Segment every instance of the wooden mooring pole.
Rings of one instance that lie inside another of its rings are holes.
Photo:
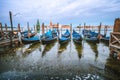
[[[12,48],[12,43],[13,31],[13,26],[12,17],[12,13],[13,12],[9,11],[10,21],[11,27],[10,38],[11,46]]]
[[[106,38],[107,30],[107,24],[104,28],[104,35]]]
[[[5,28],[7,32],[7,24],[5,24]]]
[[[44,34],[44,23],[42,23],[42,34]]]
[[[62,37],[62,24],[60,29],[61,33],[61,36],[59,37]]]
[[[5,37],[8,38],[9,38],[8,33],[6,33],[5,32]],[[6,32],[7,32],[8,28],[7,30],[7,24],[5,24],[5,28]]]
[[[81,24],[79,24],[79,33],[80,35]]]
[[[86,23],[84,23],[84,31],[86,28]]]
[[[98,27],[98,33],[100,36],[101,30],[102,23],[100,21],[100,25]]]
[[[3,31],[2,27],[2,23],[0,23],[0,27],[1,31],[0,29],[1,33]]]
[[[57,30],[58,36],[60,36],[59,25],[59,23],[57,23]]]
[[[101,39],[102,38],[101,33],[101,29],[102,23],[100,21],[100,25],[98,27],[98,39]]]
[[[3,40],[4,38],[4,34],[2,26],[2,23],[0,23],[0,28],[1,28],[0,32],[2,37]]]
[[[18,32],[21,32],[20,24],[18,24]]]
[[[72,31],[72,24],[70,24],[70,37],[71,39]]]
[[[28,33],[28,37],[29,39],[31,35],[29,26],[29,22],[27,22]]]

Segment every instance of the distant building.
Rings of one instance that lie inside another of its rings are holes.
[[[62,25],[61,27],[63,28],[70,29],[70,25]]]
[[[59,28],[59,24],[57,23],[58,24],[53,24],[51,20],[50,23],[49,28]]]

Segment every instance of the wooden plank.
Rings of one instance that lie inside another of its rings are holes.
[[[10,42],[10,40],[8,39],[6,40],[4,40],[0,41],[0,45],[6,44]],[[12,42],[19,41],[17,37],[16,39],[11,40],[14,41]]]
[[[118,38],[112,34],[112,36],[115,40],[116,38],[116,42],[117,40],[120,45],[120,42]]]
[[[113,44],[115,43],[119,41],[116,40],[111,43]],[[120,39],[118,39],[119,40],[120,42]]]
[[[11,32],[11,30],[3,30],[3,32]],[[13,32],[18,32],[18,30],[13,30]]]
[[[114,32],[110,34],[115,34],[120,35],[120,32]]]
[[[110,44],[110,47],[114,47],[115,48],[120,49],[120,46],[118,46]]]

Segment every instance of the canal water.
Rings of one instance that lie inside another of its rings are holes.
[[[46,45],[44,45],[40,43],[36,43],[24,45],[14,48],[0,48],[5,52],[0,52],[0,80],[119,80],[120,78],[120,61],[117,60],[109,56],[109,52],[110,53],[108,45],[102,42],[96,44],[92,43],[89,43],[84,40],[83,40],[81,45],[77,44],[76,44],[71,40],[69,43],[61,45],[56,41],[53,43]]]

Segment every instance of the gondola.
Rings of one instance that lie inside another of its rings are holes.
[[[69,33],[68,28],[65,33],[61,35],[63,36],[60,38],[59,39],[59,43],[61,44],[66,43],[70,41],[70,31]]]
[[[53,42],[58,39],[57,38],[57,37],[52,38],[54,37],[46,37],[48,38],[41,39],[42,44],[48,44]]]
[[[100,40],[96,37],[85,37],[85,40],[89,42],[98,43],[99,41]]]
[[[59,38],[59,43],[62,44],[66,43],[70,41],[70,38],[65,37],[61,36],[63,37]]]
[[[57,41],[57,35],[53,35],[51,30],[50,30],[41,36],[41,40],[42,44],[48,44],[55,41],[56,39]]]
[[[98,43],[99,41],[98,37],[98,33],[92,31],[91,30],[89,34],[91,34],[89,36],[85,36],[85,40],[89,42]]]
[[[73,36],[73,41],[76,43],[81,44],[82,40],[82,36],[74,30],[73,29],[72,38]]]
[[[66,38],[70,37],[70,33],[68,29],[67,29],[65,33],[61,35],[63,36],[61,37],[66,37]]]
[[[28,34],[29,32],[27,31],[23,31],[25,32],[21,32],[21,33],[24,38],[28,38]],[[35,36],[35,32],[30,31],[30,36],[30,37],[34,37]]]
[[[83,35],[86,36],[90,36],[90,34],[91,30],[89,30],[83,29],[82,32]]]
[[[37,42],[41,41],[40,40],[38,36],[32,36],[34,37],[26,38],[28,37],[23,37],[22,40],[23,43],[26,44]]]
[[[90,31],[90,37],[98,37],[98,33],[94,32],[95,31]]]

